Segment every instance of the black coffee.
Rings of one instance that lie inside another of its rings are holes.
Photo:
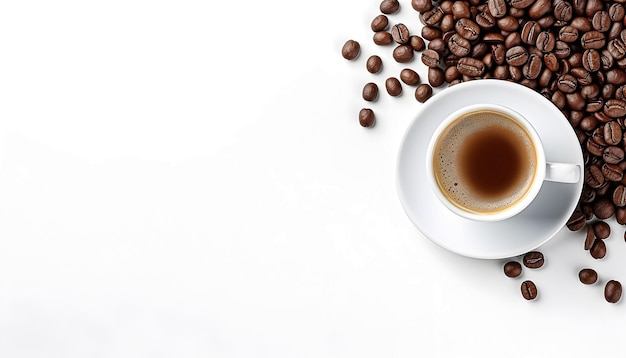
[[[438,184],[449,200],[459,207],[471,212],[486,213],[501,211],[515,204],[525,196],[534,178],[537,161],[537,156],[531,138],[525,129],[509,116],[499,112],[484,110],[463,115],[445,129],[435,147],[434,154],[435,158],[434,171]]]

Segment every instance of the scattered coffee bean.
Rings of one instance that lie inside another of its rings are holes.
[[[377,73],[381,71],[382,65],[382,60],[379,56],[375,55],[372,55],[367,59],[366,64],[366,68],[368,72],[373,73]]]
[[[392,34],[386,31],[380,31],[375,33],[374,32],[373,39],[374,43],[382,46],[391,44],[393,41]]]
[[[400,78],[405,84],[410,85],[416,85],[420,82],[420,77],[418,73],[411,69],[407,68],[406,68],[402,70],[400,74]]]
[[[596,238],[590,249],[590,253],[593,258],[596,259],[601,259],[605,257],[606,255],[606,246],[603,240],[598,239]]]
[[[405,63],[411,61],[414,57],[414,51],[412,47],[408,45],[400,45],[393,49],[393,57],[397,62],[401,63]]]
[[[423,51],[425,48],[425,43],[423,39],[420,36],[416,35],[411,35],[409,38],[409,44],[414,50],[415,51]]]
[[[589,268],[585,268],[585,269],[580,270],[578,275],[581,283],[588,285],[594,284],[597,280],[598,276],[595,270]]]
[[[394,96],[399,96],[402,92],[402,87],[400,82],[397,78],[393,77],[389,77],[385,82],[385,86],[387,91],[389,95]]]
[[[504,272],[506,276],[511,278],[515,278],[521,275],[522,271],[522,267],[521,264],[515,261],[508,261],[504,266]]]
[[[379,8],[382,13],[385,14],[391,14],[395,13],[399,10],[400,6],[399,1],[397,0],[383,0],[380,4]]]
[[[610,236],[611,230],[609,224],[603,221],[599,221],[592,224],[593,230],[595,237],[602,240],[606,239]]]
[[[611,280],[606,283],[604,291],[604,296],[607,302],[612,303],[616,303],[620,301],[622,293],[622,286],[620,282],[615,280]]]
[[[585,226],[586,222],[586,218],[584,214],[579,210],[577,210],[572,213],[566,224],[567,228],[571,231],[577,231],[581,229]]]
[[[544,257],[542,253],[537,251],[532,251],[525,254],[522,261],[524,265],[526,267],[534,269],[542,267],[544,263]]]
[[[360,52],[360,45],[357,41],[353,40],[349,40],[347,41],[346,41],[342,48],[342,55],[345,59],[350,60],[357,58]]]
[[[533,300],[537,297],[538,291],[537,293],[537,288],[533,281],[527,280],[521,283],[521,292],[523,297],[527,300]]]
[[[384,14],[380,14],[373,19],[371,23],[371,27],[372,31],[376,32],[383,31],[387,29],[389,24],[388,18]]]
[[[359,122],[361,126],[368,128],[374,126],[375,122],[375,117],[374,113],[371,109],[367,108],[364,108],[360,110],[359,115]]]
[[[364,100],[369,101],[375,101],[378,97],[379,90],[377,85],[371,82],[364,85],[362,92],[362,96]]]
[[[394,25],[391,30],[392,37],[395,42],[399,44],[406,44],[409,40],[409,31],[405,24],[400,23],[395,25]]]
[[[587,227],[586,236],[584,244],[584,250],[590,250],[596,238],[595,235],[593,228],[590,224]]]
[[[415,97],[418,102],[422,103],[426,101],[431,97],[433,92],[432,87],[431,87],[427,84],[422,84],[418,85],[415,91]]]

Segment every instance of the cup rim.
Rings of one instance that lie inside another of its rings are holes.
[[[433,133],[428,144],[427,151],[426,171],[432,189],[439,201],[451,211],[460,216],[471,220],[491,222],[504,220],[512,217],[518,214],[526,208],[536,197],[540,190],[546,175],[546,157],[541,139],[530,121],[519,113],[509,107],[503,105],[491,103],[478,103],[463,107],[453,112],[444,119],[437,127]],[[440,135],[460,116],[482,110],[492,110],[502,112],[514,119],[520,125],[524,128],[529,135],[534,146],[537,159],[537,167],[535,171],[534,176],[526,193],[514,204],[502,210],[488,213],[481,213],[470,211],[456,205],[446,198],[439,186],[434,174],[434,148]]]

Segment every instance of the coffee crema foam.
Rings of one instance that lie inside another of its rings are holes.
[[[503,113],[485,110],[481,110],[464,115],[453,122],[443,131],[434,149],[434,171],[437,182],[441,190],[447,198],[457,206],[467,211],[481,213],[492,213],[504,210],[520,201],[526,195],[535,176],[537,161],[537,155],[530,136],[525,129],[509,116]],[[497,129],[517,142],[513,144],[520,153],[515,156],[520,157],[519,172],[509,188],[496,197],[477,192],[463,177],[462,166],[459,159],[468,140],[474,136],[491,129]]]

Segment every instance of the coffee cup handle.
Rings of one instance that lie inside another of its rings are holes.
[[[547,162],[546,165],[546,173],[545,180],[554,182],[569,183],[577,183],[581,178],[581,169],[579,165],[566,163],[555,163]]]

